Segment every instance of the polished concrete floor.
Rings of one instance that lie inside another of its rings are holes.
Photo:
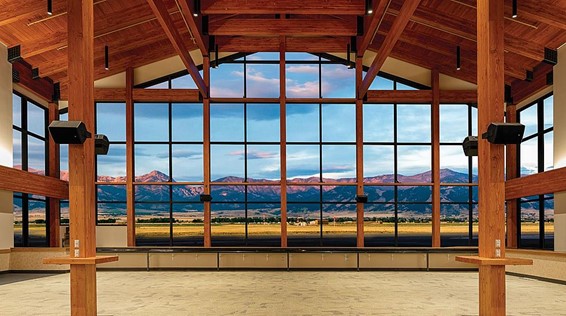
[[[153,316],[194,315],[378,315],[477,315],[478,287],[477,273],[471,272],[262,272],[255,271],[235,272],[216,271],[206,272],[141,272],[98,272],[98,315],[149,315]],[[29,274],[0,274],[0,315],[69,315],[69,274],[45,275]],[[557,284],[512,276],[507,276],[507,315],[566,315],[566,285]]]

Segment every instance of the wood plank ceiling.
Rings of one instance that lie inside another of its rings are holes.
[[[198,49],[199,39],[203,39],[205,47],[209,45],[208,35],[212,35],[220,51],[238,52],[279,51],[279,35],[285,35],[287,50],[294,51],[345,53],[347,45],[355,36],[359,46],[365,37],[371,39],[369,50],[377,52],[386,39],[403,4],[403,0],[371,0],[370,4],[378,17],[366,15],[366,0],[293,0],[285,1],[263,0],[200,0],[200,16],[188,21],[182,13],[184,5],[195,11],[195,0],[156,0],[164,3],[186,47],[190,50]],[[422,0],[390,53],[392,57],[430,69],[438,68],[440,72],[472,83],[476,83],[476,0]],[[175,50],[146,0],[95,0],[95,80],[124,71],[128,67],[137,67],[176,55]],[[34,68],[39,68],[41,77],[48,77],[65,88],[67,81],[67,33],[66,0],[53,0],[53,15],[47,15],[47,0],[0,0],[0,41],[10,47],[20,45],[22,58]],[[505,82],[511,84],[526,80],[527,71],[532,71],[543,62],[545,48],[556,49],[566,42],[566,1],[542,0],[518,0],[518,18],[511,18],[512,0],[505,0]],[[104,45],[109,46],[110,70],[104,70]],[[456,70],[456,46],[461,47],[461,70]],[[189,30],[194,21],[206,34],[197,35]],[[361,19],[366,27],[359,27]]]

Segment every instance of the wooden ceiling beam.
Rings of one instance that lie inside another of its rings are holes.
[[[372,9],[373,11],[372,16],[364,18],[364,32],[363,36],[359,37],[357,42],[358,42],[357,52],[356,55],[361,58],[372,42],[381,23],[385,16],[385,13],[388,6],[389,0],[374,0]]]
[[[208,97],[208,92],[209,90],[190,55],[189,51],[169,14],[166,5],[160,0],[146,0],[154,12],[163,29],[180,57],[199,90],[204,97]]]
[[[398,15],[393,23],[389,32],[380,46],[374,59],[360,87],[358,98],[362,98],[365,95],[389,54],[390,54],[406,26],[419,4],[421,0],[406,0],[403,4]]]
[[[312,0],[288,0],[284,1],[262,0],[247,1],[235,0],[202,0],[201,10],[204,15],[220,14],[312,14],[345,15],[365,15],[365,0],[334,0],[330,1]]]
[[[181,12],[194,39],[197,46],[201,52],[202,56],[208,56],[209,49],[208,44],[208,35],[203,35],[202,28],[202,14],[200,14],[194,10],[194,7],[191,7],[188,2],[190,0],[180,0],[179,4],[181,8]]]
[[[279,52],[280,42],[279,37],[246,37],[240,36],[234,37],[224,36],[220,36],[215,38],[220,52],[241,52],[245,53],[262,52]],[[291,52],[308,52],[313,53],[336,52],[345,52],[347,46],[350,42],[350,37],[285,37],[286,45],[286,51]]]
[[[209,31],[210,35],[221,36],[279,36],[283,35],[288,36],[355,36],[357,33],[357,26],[355,18],[351,17],[345,17],[343,18],[309,19],[305,18],[277,19],[240,19],[236,18],[213,21],[209,24]]]
[[[411,18],[412,21],[424,26],[443,32],[458,36],[463,40],[467,40],[476,43],[476,38],[475,21],[464,21],[445,16],[428,8],[420,7]],[[544,47],[539,45],[511,35],[505,34],[505,49],[510,52],[539,61],[543,60],[544,54]],[[391,9],[386,13],[396,16],[399,14],[399,10]]]
[[[552,76],[553,66],[544,62],[543,62],[533,69],[533,81],[520,80],[514,81],[511,85],[511,95],[513,100],[513,104],[517,104],[521,102],[532,95],[552,85],[546,80],[548,75]]]

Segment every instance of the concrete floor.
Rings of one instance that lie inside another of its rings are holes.
[[[200,315],[399,315],[477,315],[478,287],[477,273],[469,272],[260,272],[256,271],[234,272],[185,272],[181,271],[163,272],[98,272],[98,315]],[[0,315],[69,315],[69,274],[46,275],[28,274],[0,274]],[[530,279],[507,276],[507,315],[566,315],[566,286]]]

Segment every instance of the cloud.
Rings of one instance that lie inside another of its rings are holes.
[[[279,158],[279,154],[276,152],[259,151],[249,150],[247,153],[248,160],[257,159],[270,159]],[[245,152],[242,150],[238,150],[227,153],[230,156],[235,156],[239,157],[239,160],[243,160]]]
[[[202,159],[204,154],[200,151],[180,150],[173,150],[172,155],[173,159],[182,159],[180,158],[187,159]]]
[[[318,66],[310,65],[297,65],[295,66],[287,66],[286,68],[286,72],[289,73],[308,74],[314,74],[318,75],[319,70]]]
[[[289,79],[287,81],[287,97],[302,97],[317,98],[319,95],[319,85],[317,81],[307,81],[303,83],[299,83],[293,80]]]

